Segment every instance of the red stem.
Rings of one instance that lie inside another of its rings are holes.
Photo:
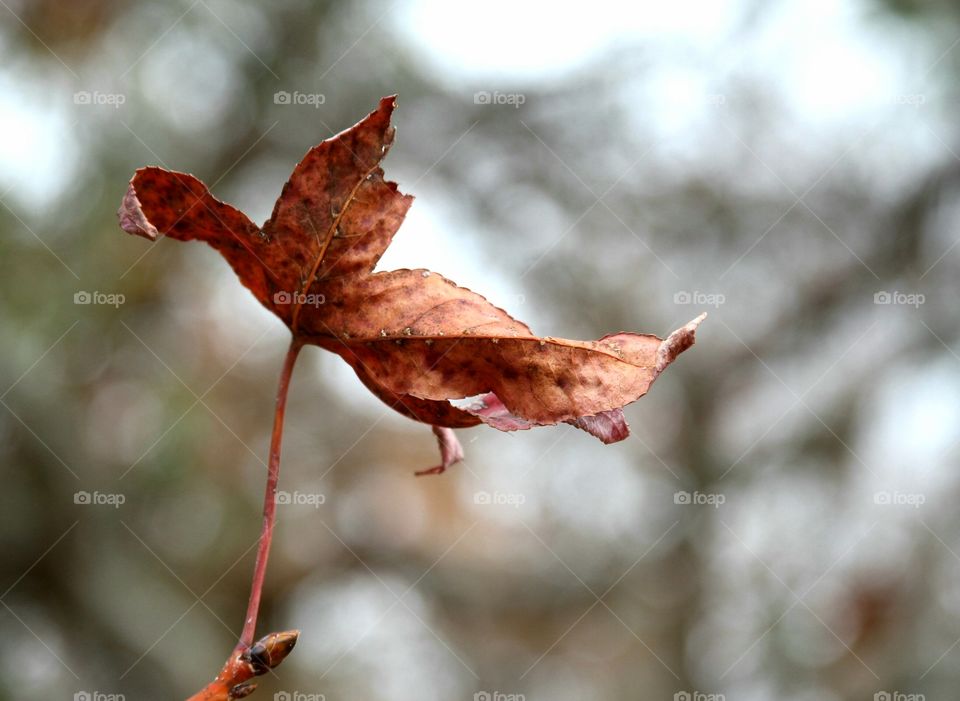
[[[276,507],[276,492],[278,483],[284,418],[289,385],[293,369],[303,343],[294,335],[287,352],[278,385],[268,467],[268,476],[265,490],[263,510],[263,523],[258,548],[248,607],[240,640],[236,649],[248,649],[253,643],[262,590],[273,533]]]

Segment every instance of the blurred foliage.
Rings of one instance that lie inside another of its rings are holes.
[[[725,41],[696,49],[627,38],[562,71],[536,78],[459,75],[402,29],[403,4],[204,0],[193,3],[7,1],[1,9],[3,154],[15,153],[37,127],[45,137],[0,180],[0,455],[4,478],[0,507],[1,699],[63,699],[86,690],[136,699],[185,697],[215,673],[238,636],[252,568],[276,379],[286,331],[254,303],[212,251],[198,246],[152,245],[119,232],[114,213],[134,168],[151,163],[194,173],[255,219],[265,219],[288,173],[309,146],[356,122],[385,94],[400,93],[397,139],[386,174],[419,198],[382,267],[432,267],[517,313],[542,334],[589,338],[621,330],[670,330],[708,308],[697,344],[628,414],[635,436],[605,448],[569,426],[510,436],[478,428],[462,433],[468,462],[442,478],[415,480],[411,471],[436,462],[430,432],[379,405],[335,358],[305,352],[290,397],[281,489],[324,501],[281,508],[260,631],[301,627],[301,645],[256,697],[468,700],[479,690],[553,699],[673,698],[680,691],[722,694],[728,699],[862,699],[884,690],[948,699],[960,683],[960,538],[956,502],[958,363],[957,195],[960,191],[955,101],[960,21],[951,3],[886,2],[857,7],[863,32],[878,32],[912,78],[884,108],[825,122],[790,108],[791,84],[772,83],[743,47],[761,41],[786,3],[746,4]],[[715,81],[696,94],[697,116],[665,114],[664,70],[693,64]],[[523,94],[522,106],[476,103],[477,91]],[[278,91],[324,96],[320,106],[276,103]],[[124,497],[120,507],[74,503],[77,492]],[[122,305],[73,303],[82,292],[123,295]],[[882,292],[924,295],[921,305],[874,303]],[[520,506],[476,504],[479,492],[523,498]],[[720,506],[677,503],[677,492],[723,499]]]

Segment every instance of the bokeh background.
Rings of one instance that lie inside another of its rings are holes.
[[[0,0],[0,699],[174,699],[196,692],[218,669],[239,635],[258,529],[273,397],[288,332],[254,301],[215,252],[199,244],[150,243],[120,232],[114,214],[134,168],[151,163],[195,174],[258,222],[266,219],[290,169],[310,146],[358,121],[385,95],[399,92],[398,138],[385,164],[387,175],[419,198],[380,268],[428,267],[484,294],[546,335],[588,339],[626,329],[664,334],[706,310],[697,344],[627,413],[634,436],[609,447],[566,425],[512,436],[482,427],[461,432],[467,462],[439,478],[414,479],[411,472],[437,462],[430,430],[387,410],[336,357],[308,349],[296,369],[286,430],[280,513],[259,631],[302,628],[301,644],[254,698],[485,701],[668,699],[680,701],[949,699],[960,685],[960,525],[958,521],[960,132],[957,125],[960,7],[949,1],[504,2],[407,2]]]

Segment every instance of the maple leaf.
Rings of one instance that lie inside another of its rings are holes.
[[[487,424],[504,432],[567,422],[609,443],[625,439],[630,432],[621,408],[643,396],[657,377],[679,354],[692,345],[703,314],[663,339],[648,334],[618,333],[591,342],[536,336],[529,327],[478,295],[427,269],[372,272],[412,205],[413,197],[399,192],[397,184],[386,180],[380,165],[394,138],[395,129],[389,124],[396,96],[383,98],[377,109],[351,128],[313,147],[295,168],[266,223],[259,228],[239,210],[214,198],[206,186],[194,176],[151,166],[136,171],[118,213],[123,230],[153,240],[163,235],[180,240],[202,240],[219,251],[253,295],[289,327],[296,338],[341,355],[368,389],[398,412],[434,427],[441,449],[441,465],[423,472],[440,472],[463,456],[451,429]]]

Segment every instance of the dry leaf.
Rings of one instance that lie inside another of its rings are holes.
[[[660,373],[693,342],[700,316],[662,340],[654,335],[619,333],[592,342],[541,337],[481,296],[425,269],[372,273],[414,199],[399,192],[396,184],[385,180],[380,164],[395,136],[389,121],[396,99],[388,96],[362,122],[310,149],[286,183],[269,220],[259,228],[240,211],[214,198],[203,184],[193,176],[150,166],[136,171],[118,213],[123,230],[154,240],[159,236],[208,242],[227,259],[244,285],[300,339],[332,351],[348,362],[369,390],[402,414],[434,426],[441,446],[442,462],[433,472],[440,472],[463,455],[450,430],[485,423],[504,432],[567,421],[608,443],[624,439],[630,433],[621,408],[643,396]]]

